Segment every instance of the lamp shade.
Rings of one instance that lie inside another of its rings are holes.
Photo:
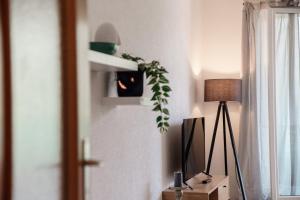
[[[241,101],[242,83],[241,79],[207,79],[209,80],[205,80],[205,84],[204,99],[205,102],[214,101]]]

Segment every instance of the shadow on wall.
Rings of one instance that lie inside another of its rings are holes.
[[[165,177],[162,181],[162,185],[163,189],[173,183],[173,176],[175,171],[181,171],[181,123],[184,118],[199,117],[203,115],[201,112],[201,94],[203,93],[201,84],[199,84],[200,80],[199,74],[196,75],[193,71],[191,66],[189,66],[189,79],[188,96],[186,97],[182,96],[182,98],[188,98],[190,99],[188,112],[184,115],[180,114],[180,118],[174,123],[170,126],[168,134],[162,136],[161,144],[162,148],[162,177]],[[198,112],[194,112],[194,108],[198,108]],[[180,101],[180,98],[176,100]]]
[[[168,180],[163,180],[163,184],[169,184],[173,179],[173,173],[176,171],[181,170],[181,123],[184,118],[196,117],[200,117],[200,112],[196,113],[197,114],[193,113],[194,107],[200,105],[199,96],[199,90],[201,89],[199,85],[199,75],[195,75],[193,71],[191,66],[188,67],[189,71],[189,89],[187,97],[183,96],[181,98],[190,98],[189,107],[189,111],[187,115],[182,115],[175,124],[171,124],[168,134],[162,137],[162,173],[162,177],[169,177]],[[177,99],[179,101],[181,100]]]
[[[162,148],[162,176],[160,177],[170,177],[170,178],[166,180],[162,180],[163,186],[164,188],[165,186],[170,184],[170,179],[172,182],[173,174],[176,170],[177,171],[181,170],[181,123],[180,125],[176,125],[172,126],[169,128],[169,132],[167,135],[163,135],[162,138],[161,144]]]

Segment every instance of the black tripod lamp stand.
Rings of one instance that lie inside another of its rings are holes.
[[[227,157],[226,131],[226,122],[228,127],[231,144],[233,151],[236,166],[238,175],[238,179],[240,184],[242,195],[244,200],[247,199],[244,188],[239,162],[237,155],[234,137],[229,114],[227,103],[227,101],[236,101],[241,102],[241,79],[210,79],[205,81],[205,95],[204,93],[205,102],[215,101],[219,102],[216,119],[214,127],[213,133],[207,165],[206,172],[208,175],[210,172],[211,162],[214,149],[215,142],[219,120],[222,111],[223,127],[223,139],[224,151],[225,175],[228,176]]]

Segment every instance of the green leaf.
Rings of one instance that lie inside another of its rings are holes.
[[[143,64],[139,64],[138,67],[139,70],[145,72],[146,70],[145,65]]]
[[[161,75],[160,73],[159,78],[163,79],[167,79],[162,73]]]
[[[153,90],[151,91],[158,92],[159,92],[160,88],[159,84],[158,83],[156,84],[151,88]]]
[[[161,110],[161,106],[159,105],[158,105],[154,107],[153,110],[154,111],[160,111]]]
[[[157,96],[159,96],[154,94],[152,98],[151,97],[151,101],[153,101],[157,100]]]
[[[155,101],[157,101],[160,105],[160,101],[161,97],[159,96],[157,96]]]
[[[150,71],[149,74],[149,78],[151,76],[153,78],[157,78],[159,76],[155,73],[157,72]]]
[[[160,76],[158,77],[162,80],[168,81],[168,79],[164,76]]]
[[[168,93],[166,92],[162,94],[166,97],[170,97]]]
[[[162,69],[158,69],[157,73],[161,75],[165,74],[166,72],[167,74],[166,70]]]
[[[169,86],[165,85],[163,87],[162,85],[162,90],[166,92],[167,92],[171,91],[171,88]]]
[[[146,78],[148,79],[150,76],[151,75],[149,71],[148,73],[146,70]]]
[[[129,60],[132,60],[132,58],[129,54],[123,53],[122,56],[122,58]]]
[[[164,114],[169,115],[169,110],[166,108],[165,107],[162,111]]]
[[[168,104],[168,100],[164,98],[161,99],[161,100],[164,104]]]
[[[160,77],[159,82],[165,84],[169,83],[169,81],[167,79],[161,78]]]
[[[143,61],[144,63],[144,59],[143,59],[139,57],[138,57],[133,58],[137,61]]]
[[[156,119],[157,124],[158,123],[162,120],[162,116],[158,116]]]
[[[168,73],[168,71],[163,67],[159,70],[164,73]]]
[[[151,89],[153,93],[151,100],[153,103],[153,111],[158,112],[159,112],[159,114],[156,118],[156,122],[159,129],[162,134],[163,134],[167,133],[169,125],[168,121],[169,119],[169,111],[167,108],[163,108],[162,106],[169,103],[168,102],[169,93],[171,89],[168,84],[169,84],[169,80],[163,75],[169,72],[162,66],[161,66],[159,62],[154,60],[148,63],[145,62],[143,58],[131,56],[130,54],[125,54],[125,53],[121,55],[125,59],[133,61],[137,63],[138,63],[138,69],[146,74],[146,78],[150,81],[148,81],[148,85],[152,85]]]
[[[122,56],[122,58],[136,62],[140,62],[138,61],[143,62],[144,62],[144,59],[143,59],[139,57],[135,57],[125,53],[123,53]]]
[[[150,63],[154,66],[156,66],[160,64],[158,61],[153,61]]]
[[[153,104],[154,106],[159,105],[159,101],[158,103],[157,101]]]
[[[156,95],[158,98],[162,93],[158,91],[159,92],[155,92],[154,95]]]
[[[157,78],[154,78],[150,80],[148,84],[149,85],[151,85],[157,82],[156,79]]]
[[[145,68],[145,72],[148,73],[151,71],[151,68],[148,68],[146,64],[144,64]]]

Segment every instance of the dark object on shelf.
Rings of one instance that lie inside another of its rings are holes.
[[[182,172],[175,172],[174,175],[174,187],[182,187]]]
[[[144,81],[144,75],[143,71],[125,71],[123,72],[117,72],[117,88],[118,96],[121,97],[134,97],[141,96],[143,95]]]
[[[245,192],[244,187],[241,171],[237,154],[236,149],[233,132],[230,118],[227,103],[227,101],[236,101],[241,102],[242,86],[242,81],[239,79],[211,79],[209,80],[205,80],[205,93],[204,97],[206,102],[213,101],[219,101],[219,104],[215,123],[213,133],[212,139],[206,171],[207,174],[209,174],[210,170],[215,141],[216,137],[217,131],[221,110],[222,110],[223,124],[223,137],[224,153],[225,171],[225,175],[228,176],[227,157],[226,131],[226,121],[229,130],[229,134],[234,156],[236,166],[237,170],[239,183],[240,185],[243,198],[245,200],[247,199]]]
[[[113,43],[105,42],[90,42],[90,49],[96,51],[111,55],[114,55],[117,51],[118,47],[119,46]]]
[[[208,179],[206,179],[201,182],[203,184],[207,184],[211,182],[213,180],[210,178]]]
[[[185,184],[188,179],[189,179],[202,172],[205,170],[205,138],[204,123],[204,119],[203,117],[201,118],[195,118],[185,119],[183,120],[182,129],[182,166],[183,180]]]

